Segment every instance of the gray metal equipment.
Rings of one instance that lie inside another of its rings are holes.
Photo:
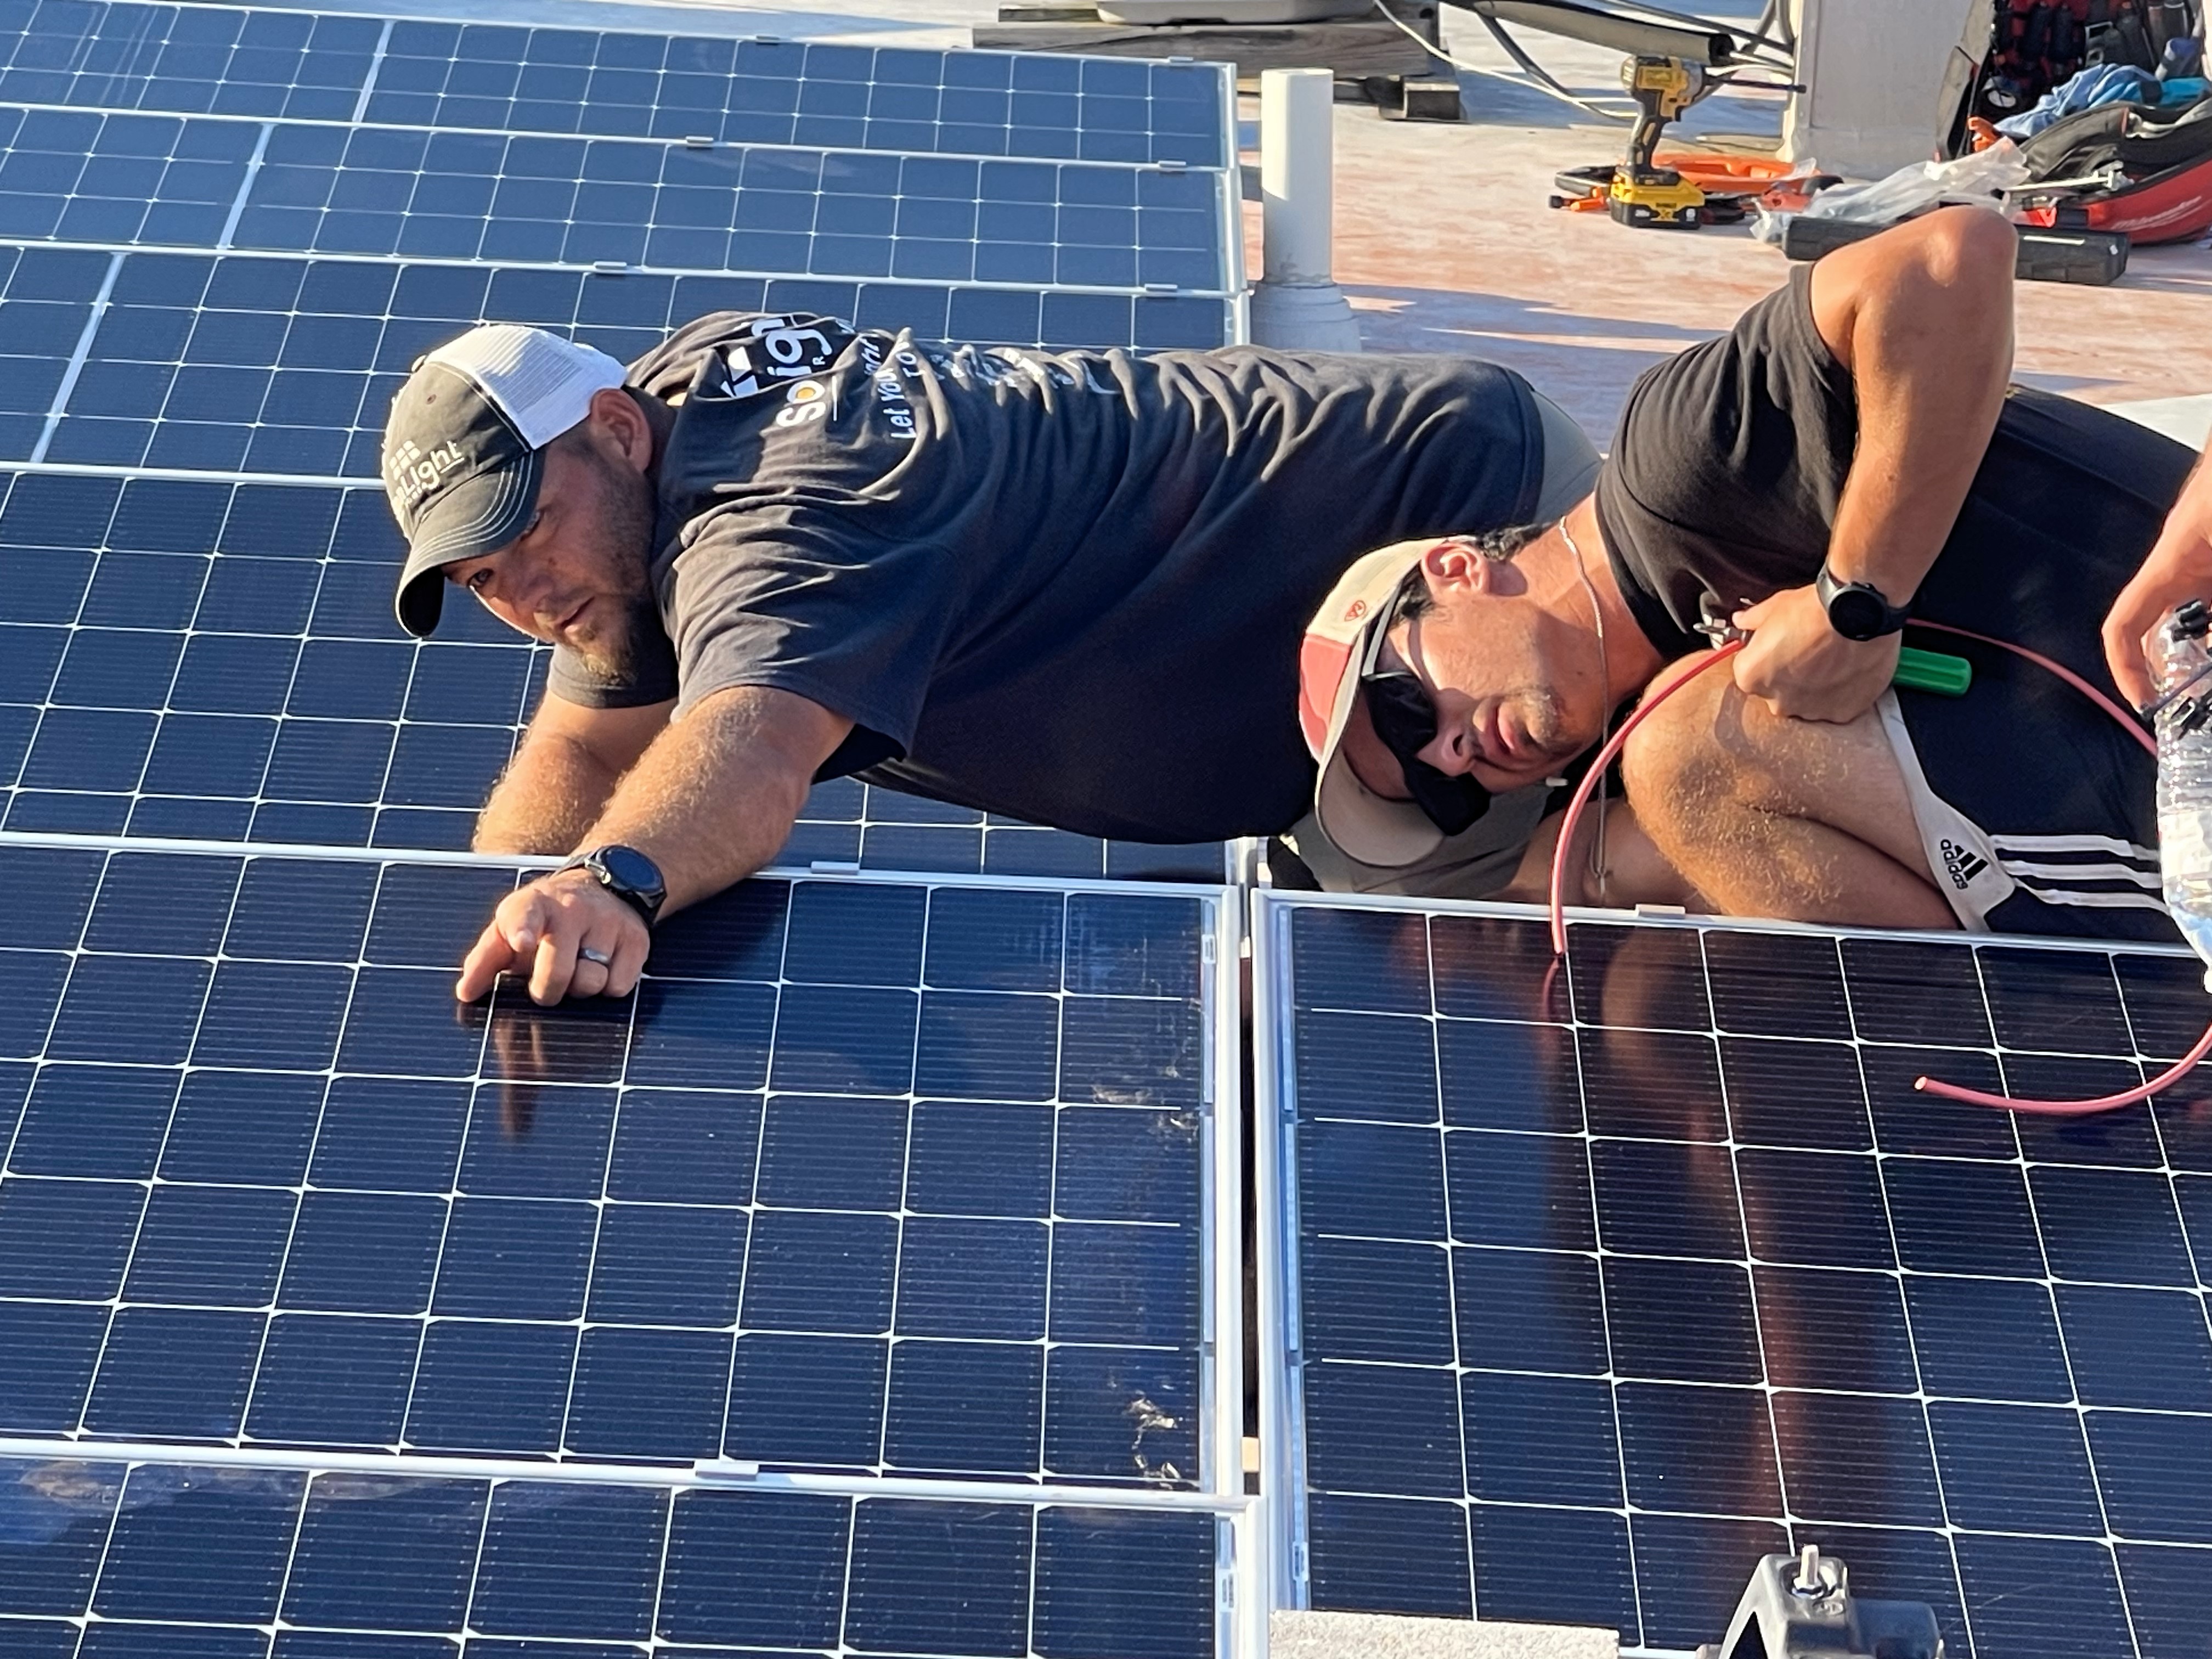
[[[1943,1659],[1945,1649],[1933,1612],[1925,1603],[1856,1599],[1850,1592],[1848,1567],[1840,1559],[1822,1556],[1817,1547],[1807,1544],[1801,1555],[1770,1554],[1761,1558],[1721,1644],[1700,1646],[1696,1659]]]

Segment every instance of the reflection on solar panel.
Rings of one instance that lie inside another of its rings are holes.
[[[1218,902],[1204,896],[822,880],[751,883],[667,923],[636,999],[544,1012],[504,988],[488,1010],[452,1003],[452,966],[514,873],[501,867],[14,847],[0,849],[11,906],[0,1070],[0,1432],[686,1461],[721,1455],[781,1464],[1193,1486],[1209,1479],[1206,1241],[1218,1048],[1211,1030]]]
[[[1224,165],[1222,79],[1212,66],[969,52],[946,52],[757,39],[693,38],[331,16],[206,6],[154,6],[83,0],[9,0],[0,10],[0,101],[308,120],[791,144],[910,152]]]
[[[437,1476],[166,1462],[151,1448],[143,1462],[66,1456],[0,1461],[0,1646],[10,1654],[266,1655],[272,1626],[279,1659],[453,1655],[465,1631],[468,1652],[604,1659],[655,1651],[727,1653],[731,1648],[1003,1656],[1146,1655],[1146,1659],[1207,1659],[1231,1650],[1231,1520],[1206,1510],[926,1496],[855,1496],[823,1481],[723,1489],[449,1472]]]
[[[1706,926],[1577,927],[1571,975],[1552,976],[1544,927],[1522,912],[1263,902],[1258,930],[1262,1098],[1278,1102],[1279,1191],[1294,1213],[1273,1319],[1275,1423],[1301,1431],[1285,1455],[1291,1594],[1316,1606],[1599,1624],[1652,1650],[1717,1640],[1755,1557],[1814,1542],[1847,1559],[1863,1593],[1929,1601],[1960,1655],[2187,1655],[2212,1627],[2212,1340],[2203,1299],[2212,1249],[2212,1103],[2192,1084],[2147,1107],[2085,1121],[2022,1119],[1913,1094],[1917,1073],[2032,1096],[2081,1097],[2130,1085],[2186,1048],[2210,1012],[2187,956]]]

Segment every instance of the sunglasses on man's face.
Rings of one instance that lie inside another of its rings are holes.
[[[1431,822],[1447,836],[1461,834],[1486,815],[1491,799],[1489,792],[1471,775],[1449,776],[1420,758],[1420,751],[1435,740],[1438,725],[1434,701],[1419,678],[1409,671],[1371,672],[1362,679],[1371,723],[1382,743],[1399,761],[1409,793]]]

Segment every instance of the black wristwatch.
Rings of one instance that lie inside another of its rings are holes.
[[[650,928],[665,900],[665,884],[659,869],[650,858],[627,845],[611,844],[576,855],[561,867],[564,869],[581,868],[588,872],[604,888],[635,909]]]
[[[1824,562],[1815,580],[1815,590],[1836,632],[1847,639],[1863,643],[1900,631],[1911,618],[1910,606],[1893,606],[1880,589],[1863,582],[1838,582]]]

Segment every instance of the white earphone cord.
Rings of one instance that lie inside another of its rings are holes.
[[[1613,713],[1602,610],[1595,587],[1589,576],[1580,550],[1562,517],[1557,528],[1573,556],[1577,573],[1591,606],[1599,662],[1602,702],[1601,731],[1609,729]],[[1595,830],[1589,860],[1589,872],[1597,884],[1597,896],[1601,902],[1606,896],[1608,872],[1605,857],[1607,785],[1602,775],[1597,784]]]

